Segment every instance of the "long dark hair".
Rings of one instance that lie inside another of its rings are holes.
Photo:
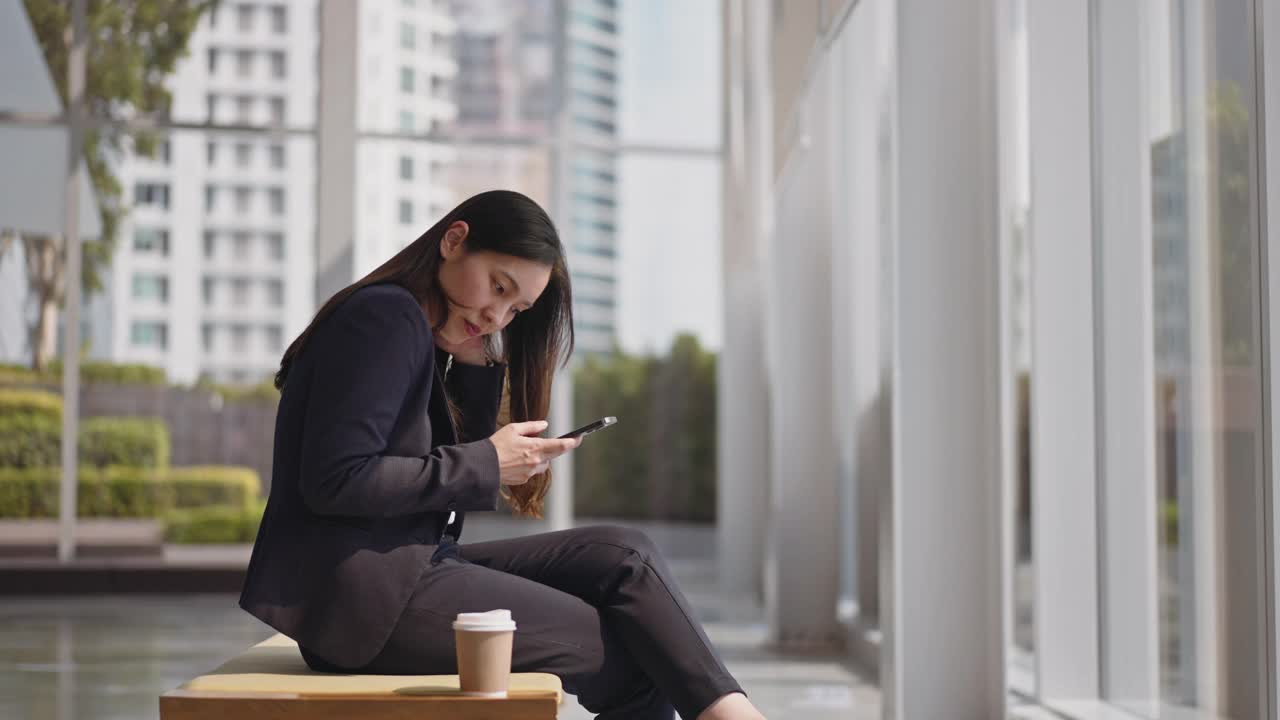
[[[424,306],[443,309],[433,330],[438,330],[447,320],[447,303],[437,281],[441,261],[440,244],[452,223],[463,221],[470,227],[463,246],[467,252],[488,251],[527,259],[552,268],[547,287],[531,308],[517,314],[502,332],[500,351],[489,336],[485,339],[490,356],[504,358],[507,364],[507,404],[510,423],[545,418],[549,409],[552,383],[557,367],[566,364],[574,345],[571,286],[563,248],[554,224],[544,210],[530,198],[514,191],[496,190],[478,194],[461,203],[409,245],[371,273],[333,295],[316,314],[311,323],[285,351],[274,384],[282,390],[294,360],[317,327],[352,294],[365,286],[386,283],[403,286]],[[521,485],[503,487],[503,495],[516,514],[539,516],[551,478],[550,470]]]

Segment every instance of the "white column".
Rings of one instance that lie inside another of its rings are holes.
[[[567,108],[570,89],[565,55],[568,51],[567,47],[559,47],[556,60],[557,66],[562,69],[554,120],[555,141],[552,150],[552,164],[551,211],[563,247],[571,265],[573,261],[573,235],[571,181],[575,137]],[[549,531],[570,529],[574,523],[573,501],[574,488],[572,466],[573,460],[571,452],[552,461],[553,482],[545,501],[545,515]],[[557,373],[553,386],[547,436],[551,438],[573,430],[573,363]],[[563,25],[557,29],[558,37],[564,39],[568,37],[568,0],[560,0],[554,15]]]
[[[1160,680],[1158,592],[1156,448],[1153,289],[1151,151],[1148,126],[1147,29],[1142,3],[1116,3],[1094,1],[1094,124],[1097,279],[1098,387],[1099,518],[1101,615],[1099,619],[1101,693],[1107,700],[1151,718],[1158,714]]]
[[[889,573],[889,598],[881,604],[886,631],[882,677],[884,717],[901,720],[993,718],[1005,715],[1003,600],[1001,590],[997,286],[998,195],[995,0],[960,3],[902,0],[897,5],[897,177],[893,187],[897,227],[894,261],[892,548],[880,571]]]
[[[1280,7],[1259,1],[1256,38],[1260,46],[1258,83],[1263,111],[1260,128],[1262,181],[1262,256],[1266,263],[1263,269],[1264,287],[1264,379],[1267,395],[1264,401],[1265,422],[1270,434],[1267,450],[1266,481],[1270,501],[1267,546],[1271,548],[1267,582],[1269,605],[1265,610],[1271,631],[1266,655],[1272,670],[1265,678],[1267,699],[1274,716],[1280,706],[1280,667],[1277,663],[1280,652],[1280,531],[1280,495],[1277,491],[1275,464],[1280,455],[1280,423],[1276,422],[1275,410],[1280,407],[1280,386],[1275,369],[1276,348],[1280,340]]]
[[[1017,628],[1021,522],[1019,500],[1021,489],[1021,378],[1030,365],[1026,330],[1029,326],[1026,287],[1028,277],[1025,221],[1028,202],[1027,175],[1027,73],[1025,0],[1009,0],[997,3],[997,67],[999,130],[999,231],[998,268],[1000,347],[999,393],[1001,492],[1000,522],[1002,529],[1002,576],[1003,628],[1011,646],[1005,656],[1009,691],[1032,696],[1035,692],[1030,656],[1015,645]]]
[[[88,36],[86,17],[86,0],[73,0],[71,4],[72,38],[68,61],[68,147],[64,204],[65,212],[63,241],[66,254],[65,282],[66,290],[63,363],[63,402],[58,559],[66,564],[74,559],[77,509],[79,400],[79,380],[82,246],[80,224],[81,190],[80,169],[82,164],[84,96]]]
[[[317,96],[317,134],[316,138],[317,210],[315,260],[314,303],[320,305],[355,280],[355,247],[356,177],[358,77],[358,4],[341,0],[320,0],[319,80]]]
[[[880,496],[887,493],[890,471],[888,421],[889,392],[886,338],[883,331],[889,325],[888,280],[883,257],[891,242],[884,231],[889,213],[883,198],[891,196],[892,164],[881,148],[889,128],[887,118],[892,98],[885,88],[892,84],[892,3],[887,0],[870,0],[853,6],[830,45],[831,140],[832,224],[831,240],[832,344],[832,433],[837,451],[840,489],[841,598],[840,617],[849,624],[847,639],[852,660],[873,675],[880,667],[880,598],[878,556],[880,541]]]
[[[546,499],[545,515],[549,530],[560,530],[572,528],[574,520],[573,497],[574,492],[573,475],[573,454],[569,453],[553,460],[552,465],[553,480]],[[573,388],[572,383],[573,365],[557,373],[552,390],[549,427],[545,437],[556,437],[573,429]]]
[[[772,179],[770,87],[768,57],[769,25],[768,7],[750,0],[723,0],[725,54],[724,167],[724,219],[722,240],[724,331],[723,349],[718,360],[717,391],[718,478],[717,501],[720,587],[725,600],[755,607],[763,603],[762,560],[764,553],[768,480],[768,391],[764,359],[762,245],[769,225]]]
[[[1031,342],[1032,523],[1037,681],[1042,700],[1096,698],[1098,693],[1098,642],[1093,305],[1089,21],[1087,3],[1027,3],[1030,174]]]
[[[1175,25],[1181,53],[1181,72],[1175,67],[1175,93],[1181,93],[1181,122],[1186,145],[1185,183],[1189,357],[1182,384],[1188,399],[1179,403],[1178,428],[1184,431],[1190,446],[1188,468],[1178,472],[1177,500],[1179,528],[1177,584],[1184,694],[1206,711],[1217,712],[1223,708],[1220,673],[1221,596],[1225,589],[1220,565],[1222,509],[1218,486],[1223,475],[1219,433],[1224,423],[1217,398],[1221,397],[1218,307],[1213,277],[1218,274],[1211,225],[1211,184],[1213,180],[1209,136],[1213,131],[1208,117],[1213,26],[1209,24],[1214,9],[1201,0],[1194,0],[1181,5],[1181,23]]]
[[[765,595],[767,615],[775,641],[782,646],[834,645],[843,634],[836,621],[839,586],[839,489],[836,448],[831,426],[833,397],[832,386],[831,226],[829,160],[828,64],[823,52],[795,107],[793,142],[777,181],[776,230],[771,233],[767,280],[770,289],[765,336],[768,348],[770,479]]]

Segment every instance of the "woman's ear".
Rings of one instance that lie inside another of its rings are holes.
[[[441,241],[441,256],[446,259],[450,259],[460,252],[469,233],[469,227],[467,223],[463,221],[456,221],[448,227]]]

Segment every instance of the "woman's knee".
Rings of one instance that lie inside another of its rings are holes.
[[[657,555],[657,548],[647,534],[637,528],[608,524],[581,528],[583,541],[610,545],[634,552],[647,559]]]

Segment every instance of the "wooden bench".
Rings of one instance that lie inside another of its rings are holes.
[[[294,641],[278,634],[262,642],[208,674],[193,679],[160,697],[160,720],[266,719],[277,720],[354,718],[384,720],[554,720],[562,695],[559,677],[543,673],[512,674],[508,698],[480,698],[460,695],[458,676],[350,675],[318,673],[307,668]]]

